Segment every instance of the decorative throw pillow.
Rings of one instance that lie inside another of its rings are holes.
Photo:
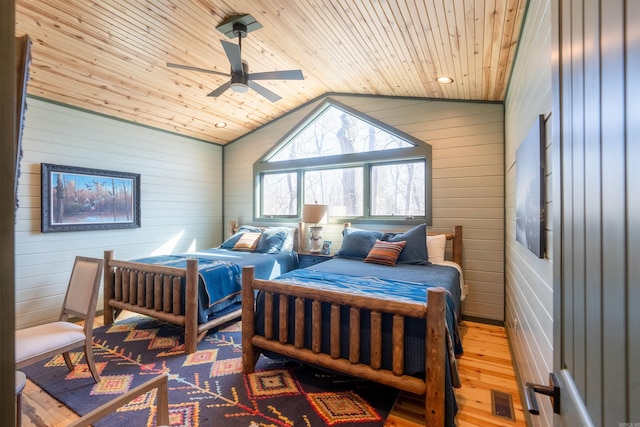
[[[221,244],[219,248],[226,249],[233,249],[235,245],[243,234],[249,232],[256,232],[260,233],[262,231],[258,227],[243,225],[238,230],[234,235],[230,237]]]
[[[364,261],[368,263],[373,263],[390,266],[396,266],[396,261],[401,254],[406,243],[405,241],[393,242],[388,242],[377,240],[373,247],[368,254]]]
[[[343,230],[343,241],[340,249],[335,256],[341,258],[365,259],[375,244],[377,239],[381,239],[383,233],[379,231],[363,230],[349,227]]]
[[[440,235],[427,236],[427,243],[429,259],[430,263],[440,263],[445,260],[446,238],[446,234],[438,234]]]
[[[287,233],[281,249],[282,252],[286,252],[293,251],[294,249],[294,243],[298,243],[293,241],[297,238],[297,234],[296,234],[298,229],[295,227],[278,227],[284,229]]]
[[[241,235],[239,240],[236,243],[233,248],[233,250],[238,251],[246,251],[251,252],[255,251],[261,236],[261,233],[257,232],[246,232]]]
[[[287,230],[283,228],[277,227],[268,228],[263,231],[256,248],[255,251],[261,253],[269,253],[271,254],[280,252],[284,242],[287,235]]]
[[[394,242],[405,241],[406,244],[397,261],[398,264],[417,264],[422,265],[429,264],[426,241],[426,224],[420,224],[402,233],[387,233],[380,239],[384,241]]]

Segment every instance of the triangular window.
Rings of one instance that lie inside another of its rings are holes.
[[[415,145],[396,135],[370,118],[363,118],[344,108],[339,108],[332,103],[327,103],[308,119],[306,123],[296,129],[293,134],[286,138],[276,151],[267,161],[272,162],[288,160],[313,158],[356,153],[361,153],[414,147]]]

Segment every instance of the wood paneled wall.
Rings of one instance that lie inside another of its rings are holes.
[[[640,341],[638,335],[640,328],[640,262],[640,117],[640,78],[638,72],[640,64],[640,3],[636,0],[552,0],[557,40],[552,51],[556,59],[554,102],[559,127],[558,144],[554,144],[555,164],[562,177],[556,189],[560,209],[555,220],[559,227],[554,243],[554,295],[557,299],[554,367],[565,381],[573,380],[575,392],[572,399],[561,399],[565,414],[583,415],[585,409],[595,426],[635,425],[640,422]],[[568,419],[566,425],[577,425],[575,420]]]
[[[550,218],[554,208],[551,193],[553,177],[551,173],[551,140],[547,138],[546,160],[545,164],[547,189],[546,218],[547,244],[545,257],[540,259],[516,240],[516,150],[539,115],[549,116],[552,106],[551,55],[551,25],[550,0],[530,2],[524,24],[523,33],[505,103],[505,191],[506,225],[505,251],[506,325],[514,355],[514,362],[523,383],[527,381],[546,384],[553,364],[553,267],[551,262],[553,229]],[[551,426],[553,413],[547,403],[541,406],[541,415],[530,419],[532,426]]]
[[[215,145],[35,99],[29,97],[23,143],[24,155],[19,183],[19,202],[16,226],[16,327],[23,327],[57,318],[66,288],[74,257],[78,255],[102,257],[104,249],[114,249],[122,260],[151,254],[184,252],[193,247],[199,249],[219,244],[222,239],[222,148]],[[40,166],[41,162],[137,173],[141,173],[141,228],[135,229],[45,233],[40,233]],[[103,305],[99,297],[99,309]]]
[[[332,97],[336,100],[430,144],[433,148],[433,230],[448,231],[454,225],[462,223],[464,240],[463,263],[465,282],[469,287],[469,295],[463,306],[463,313],[467,316],[502,321],[504,312],[504,239],[504,147],[503,106],[498,104],[341,95]],[[224,147],[224,183],[225,222],[231,220],[247,223],[253,221],[253,164],[322,100],[318,100],[275,121]],[[331,250],[338,250],[341,240],[341,224],[330,224],[324,227],[324,238],[334,242]]]

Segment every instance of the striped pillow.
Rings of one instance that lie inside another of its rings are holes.
[[[368,254],[364,262],[391,266],[395,266],[397,260],[406,244],[406,241],[391,242],[376,240],[376,242]]]
[[[261,233],[257,232],[246,232],[241,235],[239,240],[237,241],[233,247],[233,250],[238,251],[244,251],[253,252],[256,248],[261,235]]]

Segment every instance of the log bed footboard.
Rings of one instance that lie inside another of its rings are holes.
[[[186,268],[180,268],[118,260],[114,260],[114,250],[104,251],[105,266],[104,271],[104,325],[111,325],[121,310],[125,310],[149,316],[165,322],[183,327],[185,331],[185,353],[195,353],[197,345],[210,329],[240,317],[240,309],[202,324],[198,323],[198,260],[188,259]],[[185,286],[185,294],[180,289],[184,280]]]
[[[445,290],[441,288],[429,288],[428,295],[429,304],[397,302],[391,300],[362,296],[316,288],[312,289],[289,283],[255,279],[253,266],[243,267],[242,278],[242,332],[243,370],[245,374],[253,373],[261,349],[284,355],[298,360],[357,377],[378,382],[419,395],[425,395],[426,425],[444,425],[445,391],[446,347]],[[424,379],[404,375],[404,317],[427,318],[426,343],[426,375]],[[382,347],[382,313],[393,314],[392,343],[392,370],[381,369]],[[371,364],[362,363],[360,359],[360,310],[371,310]],[[340,358],[340,306],[350,306],[350,359]],[[326,354],[321,353],[320,321],[322,316],[320,307],[322,303],[331,304],[330,325],[330,351]],[[265,292],[264,315],[265,335],[257,335],[255,325],[255,292],[259,290]],[[312,330],[311,349],[304,348],[305,299],[311,301]],[[288,344],[290,329],[287,319],[290,310],[294,311],[296,326],[292,344]],[[272,324],[274,304],[279,304],[279,314],[276,325]],[[294,307],[289,307],[289,297],[295,297]],[[274,294],[281,295],[276,301]]]

